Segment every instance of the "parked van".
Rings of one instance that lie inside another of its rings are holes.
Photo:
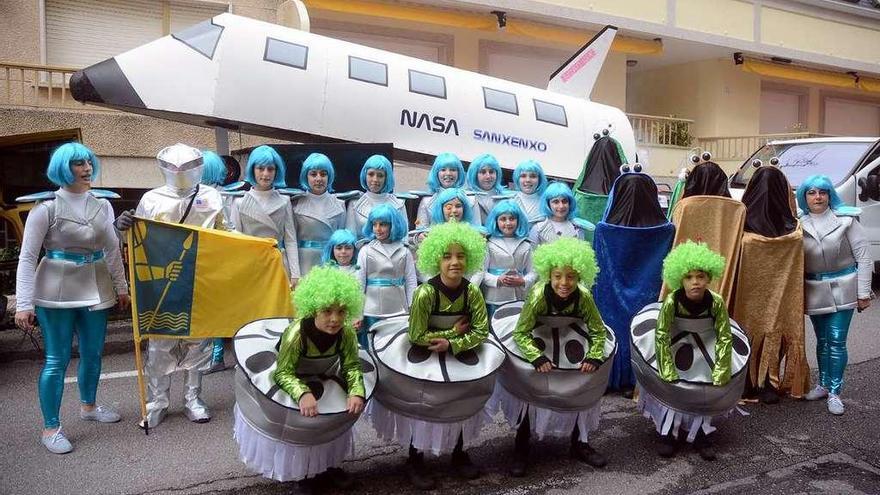
[[[869,240],[871,256],[875,261],[875,272],[880,272],[880,205],[880,138],[846,137],[814,138],[768,142],[741,165],[737,172],[730,177],[730,191],[734,198],[741,199],[748,181],[755,169],[757,159],[763,164],[770,164],[771,159],[778,158],[778,167],[784,172],[793,188],[797,188],[804,179],[815,174],[827,175],[835,185],[837,193],[845,203],[862,209],[860,220]]]

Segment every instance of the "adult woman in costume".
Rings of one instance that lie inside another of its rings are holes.
[[[345,206],[343,201],[335,197],[332,193],[335,174],[333,164],[327,156],[320,153],[312,153],[304,160],[300,175],[300,187],[307,192],[293,198],[293,215],[296,227],[300,274],[305,275],[311,268],[320,264],[322,250],[334,231],[345,228]]]
[[[640,165],[634,165],[639,172],[631,172],[628,165],[623,167],[625,171],[614,183],[610,191],[606,209],[595,231],[593,243],[599,268],[599,272],[593,294],[604,320],[613,330],[618,342],[618,349],[609,381],[609,389],[621,391],[629,397],[636,383],[631,366],[630,343],[630,324],[634,315],[646,305],[657,300],[662,283],[662,261],[671,249],[675,228],[664,216],[658,200],[657,187],[652,178],[646,174],[640,172]]]
[[[39,322],[44,340],[46,361],[37,384],[43,420],[42,443],[52,453],[65,454],[74,448],[62,432],[59,414],[66,370],[71,356],[73,333],[77,334],[80,358],[77,379],[79,390],[81,419],[107,423],[120,421],[120,416],[109,407],[96,405],[96,392],[99,380],[108,312],[117,303],[124,309],[130,301],[117,239],[113,224],[114,214],[109,201],[90,195],[92,178],[99,174],[99,161],[90,149],[78,143],[66,143],[53,152],[46,175],[59,189],[35,206],[27,217],[17,271],[15,323],[22,329],[33,331],[35,320]],[[40,252],[44,247],[47,253],[37,264]]]
[[[350,202],[347,208],[346,219],[346,228],[359,238],[363,236],[364,226],[372,209],[381,204],[389,204],[401,213],[408,227],[406,204],[394,194],[395,181],[393,169],[391,163],[385,156],[376,154],[369,157],[364,163],[360,173],[360,183],[365,193],[357,199]]]
[[[828,176],[814,175],[804,180],[797,190],[797,199],[804,231],[805,281],[805,313],[810,316],[817,339],[817,357],[819,368],[819,384],[804,397],[808,400],[819,400],[827,397],[827,407],[830,414],[842,415],[845,409],[840,396],[844,381],[844,373],[847,362],[846,339],[854,309],[861,311],[870,306],[873,295],[871,288],[872,264],[864,231],[856,217],[860,213],[860,209],[844,206]]]
[[[749,369],[749,394],[757,393],[761,402],[770,404],[779,402],[778,391],[787,391],[794,397],[801,397],[809,389],[809,370],[805,355],[803,305],[804,286],[803,231],[793,212],[793,194],[784,173],[774,166],[763,166],[754,172],[746,188],[742,202],[747,206],[741,256],[734,299],[731,305],[733,317],[748,331],[752,353]],[[781,367],[784,359],[785,369]]]

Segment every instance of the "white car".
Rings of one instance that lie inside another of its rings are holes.
[[[748,181],[754,171],[756,159],[765,164],[770,164],[772,158],[778,158],[778,167],[784,172],[793,188],[797,188],[803,179],[815,174],[827,175],[835,185],[837,193],[845,203],[862,209],[860,220],[869,239],[871,254],[875,262],[875,273],[880,271],[880,197],[880,137],[835,137],[774,141],[770,142],[760,148],[740,166],[739,170],[730,177],[730,191],[734,198],[741,199]]]

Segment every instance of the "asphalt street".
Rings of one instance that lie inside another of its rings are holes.
[[[831,417],[822,404],[785,399],[777,406],[749,405],[743,407],[749,416],[735,416],[717,425],[718,460],[709,464],[687,448],[671,461],[656,456],[653,426],[636,412],[635,403],[618,396],[605,396],[601,426],[590,442],[609,457],[609,465],[600,471],[568,459],[567,442],[551,441],[535,442],[531,472],[526,478],[509,478],[505,472],[511,457],[513,434],[500,417],[483,431],[482,443],[470,451],[474,462],[483,467],[484,475],[476,481],[460,481],[448,467],[448,457],[430,461],[439,483],[434,493],[478,494],[673,493],[728,494],[880,494],[880,310],[872,308],[855,319],[849,338],[850,362],[844,396],[847,411],[843,417]],[[277,483],[253,474],[238,460],[237,445],[232,437],[233,374],[231,370],[205,377],[206,401],[215,415],[210,424],[191,424],[182,413],[182,376],[174,376],[172,414],[147,437],[134,425],[139,415],[133,353],[118,345],[123,352],[106,356],[98,401],[117,407],[124,421],[110,425],[82,421],[77,417],[77,383],[67,383],[62,411],[62,427],[76,449],[63,457],[48,453],[39,442],[40,417],[35,384],[42,362],[30,358],[0,363],[0,440],[0,493],[5,494],[230,494],[241,495],[301,493],[297,483]],[[401,473],[406,450],[379,441],[370,426],[362,422],[356,426],[356,455],[343,466],[354,476],[361,494],[414,493]],[[808,325],[808,355],[814,367],[812,330]],[[15,339],[4,339],[0,346],[29,346]],[[72,360],[67,376],[75,378],[77,361]]]

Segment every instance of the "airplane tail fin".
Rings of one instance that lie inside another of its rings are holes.
[[[612,42],[619,28],[612,26],[606,26],[551,75],[547,90],[580,98],[589,98],[602,66],[611,47]]]

